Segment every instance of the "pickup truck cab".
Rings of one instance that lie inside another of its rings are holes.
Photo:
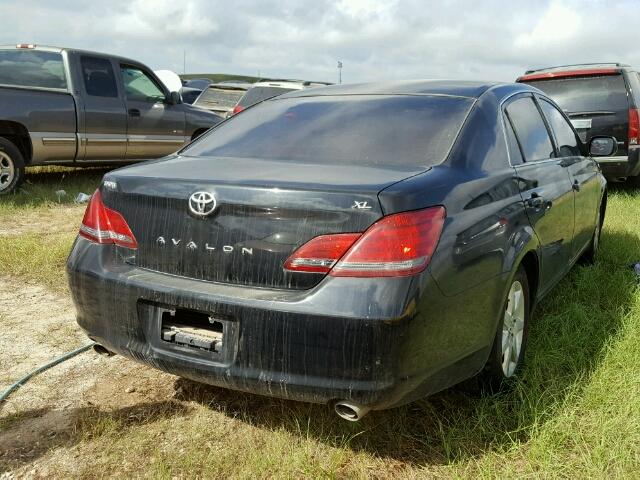
[[[31,165],[49,165],[86,166],[123,164],[161,157],[172,153],[223,119],[219,115],[182,103],[179,92],[169,92],[164,85],[148,67],[136,61],[111,55],[73,49],[27,45],[0,46],[0,195],[14,191],[24,179],[25,167]]]

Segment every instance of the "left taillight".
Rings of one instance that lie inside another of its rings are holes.
[[[122,215],[116,211],[108,208],[103,204],[99,190],[95,191],[88,205],[80,228],[79,235],[93,242],[101,244],[114,244],[132,249],[136,249],[138,245],[136,240],[131,230]]]

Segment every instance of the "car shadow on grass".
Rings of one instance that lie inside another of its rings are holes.
[[[535,430],[553,418],[569,393],[579,394],[588,383],[589,375],[600,363],[609,339],[616,334],[638,291],[637,280],[628,265],[636,255],[640,261],[638,237],[625,233],[607,231],[605,226],[601,247],[602,255],[595,266],[577,266],[540,304],[532,322],[525,367],[518,381],[503,392],[493,396],[473,396],[453,388],[414,403],[390,410],[372,412],[356,424],[339,419],[329,406],[309,404],[235,392],[182,379],[175,381],[176,399],[196,402],[252,425],[275,431],[285,429],[303,439],[313,438],[330,446],[349,449],[417,466],[445,464],[479,456],[491,451],[506,451],[516,444],[527,442]]]

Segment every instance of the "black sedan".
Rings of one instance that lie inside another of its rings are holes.
[[[594,261],[606,207],[606,182],[590,155],[611,155],[616,140],[600,136],[583,146],[564,113],[541,92],[528,85],[435,81],[323,87],[290,93],[264,102],[219,125],[173,156],[109,172],[89,205],[68,262],[68,277],[80,325],[104,352],[115,352],[174,374],[235,390],[334,405],[339,416],[356,421],[370,410],[401,405],[473,377],[492,391],[518,372],[523,360],[532,309],[579,260]]]

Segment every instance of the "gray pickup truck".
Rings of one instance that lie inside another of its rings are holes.
[[[26,165],[43,165],[90,166],[123,164],[161,157],[173,152],[222,120],[220,116],[182,102],[179,92],[169,92],[150,69],[136,61],[110,55],[72,49],[26,45],[0,46],[0,195],[15,191],[24,178]]]

